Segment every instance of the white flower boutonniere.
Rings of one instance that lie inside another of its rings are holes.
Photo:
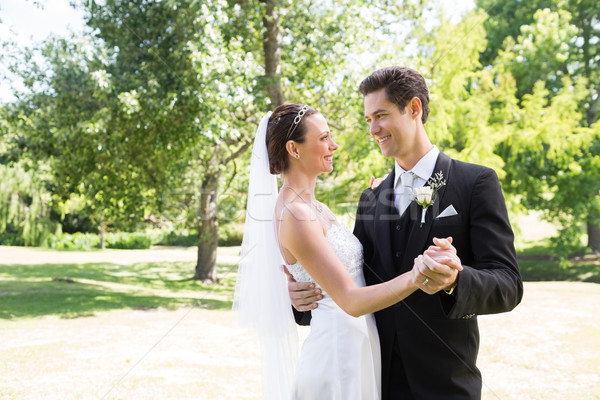
[[[447,183],[443,176],[443,173],[440,171],[429,179],[427,182],[428,186],[424,186],[420,188],[415,189],[415,201],[422,207],[422,211],[421,226],[425,223],[426,212],[429,207],[435,203],[437,196],[437,191]]]

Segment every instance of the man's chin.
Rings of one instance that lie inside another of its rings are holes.
[[[381,155],[384,157],[393,157],[393,156],[389,150],[387,149],[380,148]]]

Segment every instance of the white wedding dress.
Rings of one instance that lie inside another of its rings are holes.
[[[313,311],[309,334],[303,344],[293,389],[292,400],[375,400],[381,398],[381,369],[379,341],[374,316],[370,314],[356,318],[345,313],[327,294],[323,292],[324,298],[318,302],[318,307]],[[341,225],[332,225],[325,234],[328,243],[348,270],[358,288],[365,286],[365,282],[362,269],[363,260],[362,245],[354,235]],[[315,282],[300,264],[286,265],[297,282]]]

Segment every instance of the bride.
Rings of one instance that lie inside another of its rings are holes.
[[[373,313],[401,301],[419,288],[417,278],[421,276],[416,268],[382,284],[366,286],[362,272],[363,262],[362,246],[356,237],[339,223],[328,207],[315,199],[314,190],[318,175],[333,171],[333,155],[337,148],[325,119],[316,109],[300,104],[284,104],[264,117],[258,128],[252,154],[246,223],[234,303],[242,323],[257,329],[260,338],[263,370],[263,394],[265,399],[355,399],[372,400],[381,398],[379,343]],[[297,361],[297,334],[287,289],[287,282],[281,264],[285,264],[296,280],[314,282],[323,294],[318,307],[312,311],[311,329]],[[275,174],[283,174],[283,184],[278,192]]]

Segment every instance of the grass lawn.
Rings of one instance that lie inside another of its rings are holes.
[[[218,273],[221,279],[218,284],[208,285],[192,279],[195,263],[187,262],[175,262],[171,263],[146,263],[120,264],[103,263],[69,264],[0,265],[0,318],[7,319],[29,318],[50,315],[55,315],[64,318],[72,318],[92,315],[97,312],[121,309],[151,309],[158,308],[175,309],[179,307],[192,304],[212,309],[230,309],[235,285],[235,273],[237,265],[218,265]]]
[[[99,262],[78,261],[69,253],[69,262],[55,262],[59,252],[31,250],[37,261],[29,264],[14,261],[1,265],[5,249],[0,249],[0,399],[260,399],[260,364],[256,342],[232,321],[230,312],[235,283],[237,248],[227,249],[229,257],[218,257],[220,283],[209,285],[192,280],[194,261],[160,262],[143,260],[144,251],[112,251],[110,260],[101,252],[96,253]],[[536,248],[520,252],[519,261],[525,284],[524,301],[514,312],[480,317],[481,346],[478,364],[484,376],[483,399],[600,399],[600,326],[597,312],[600,300],[600,261],[592,258],[574,261],[564,268]]]

